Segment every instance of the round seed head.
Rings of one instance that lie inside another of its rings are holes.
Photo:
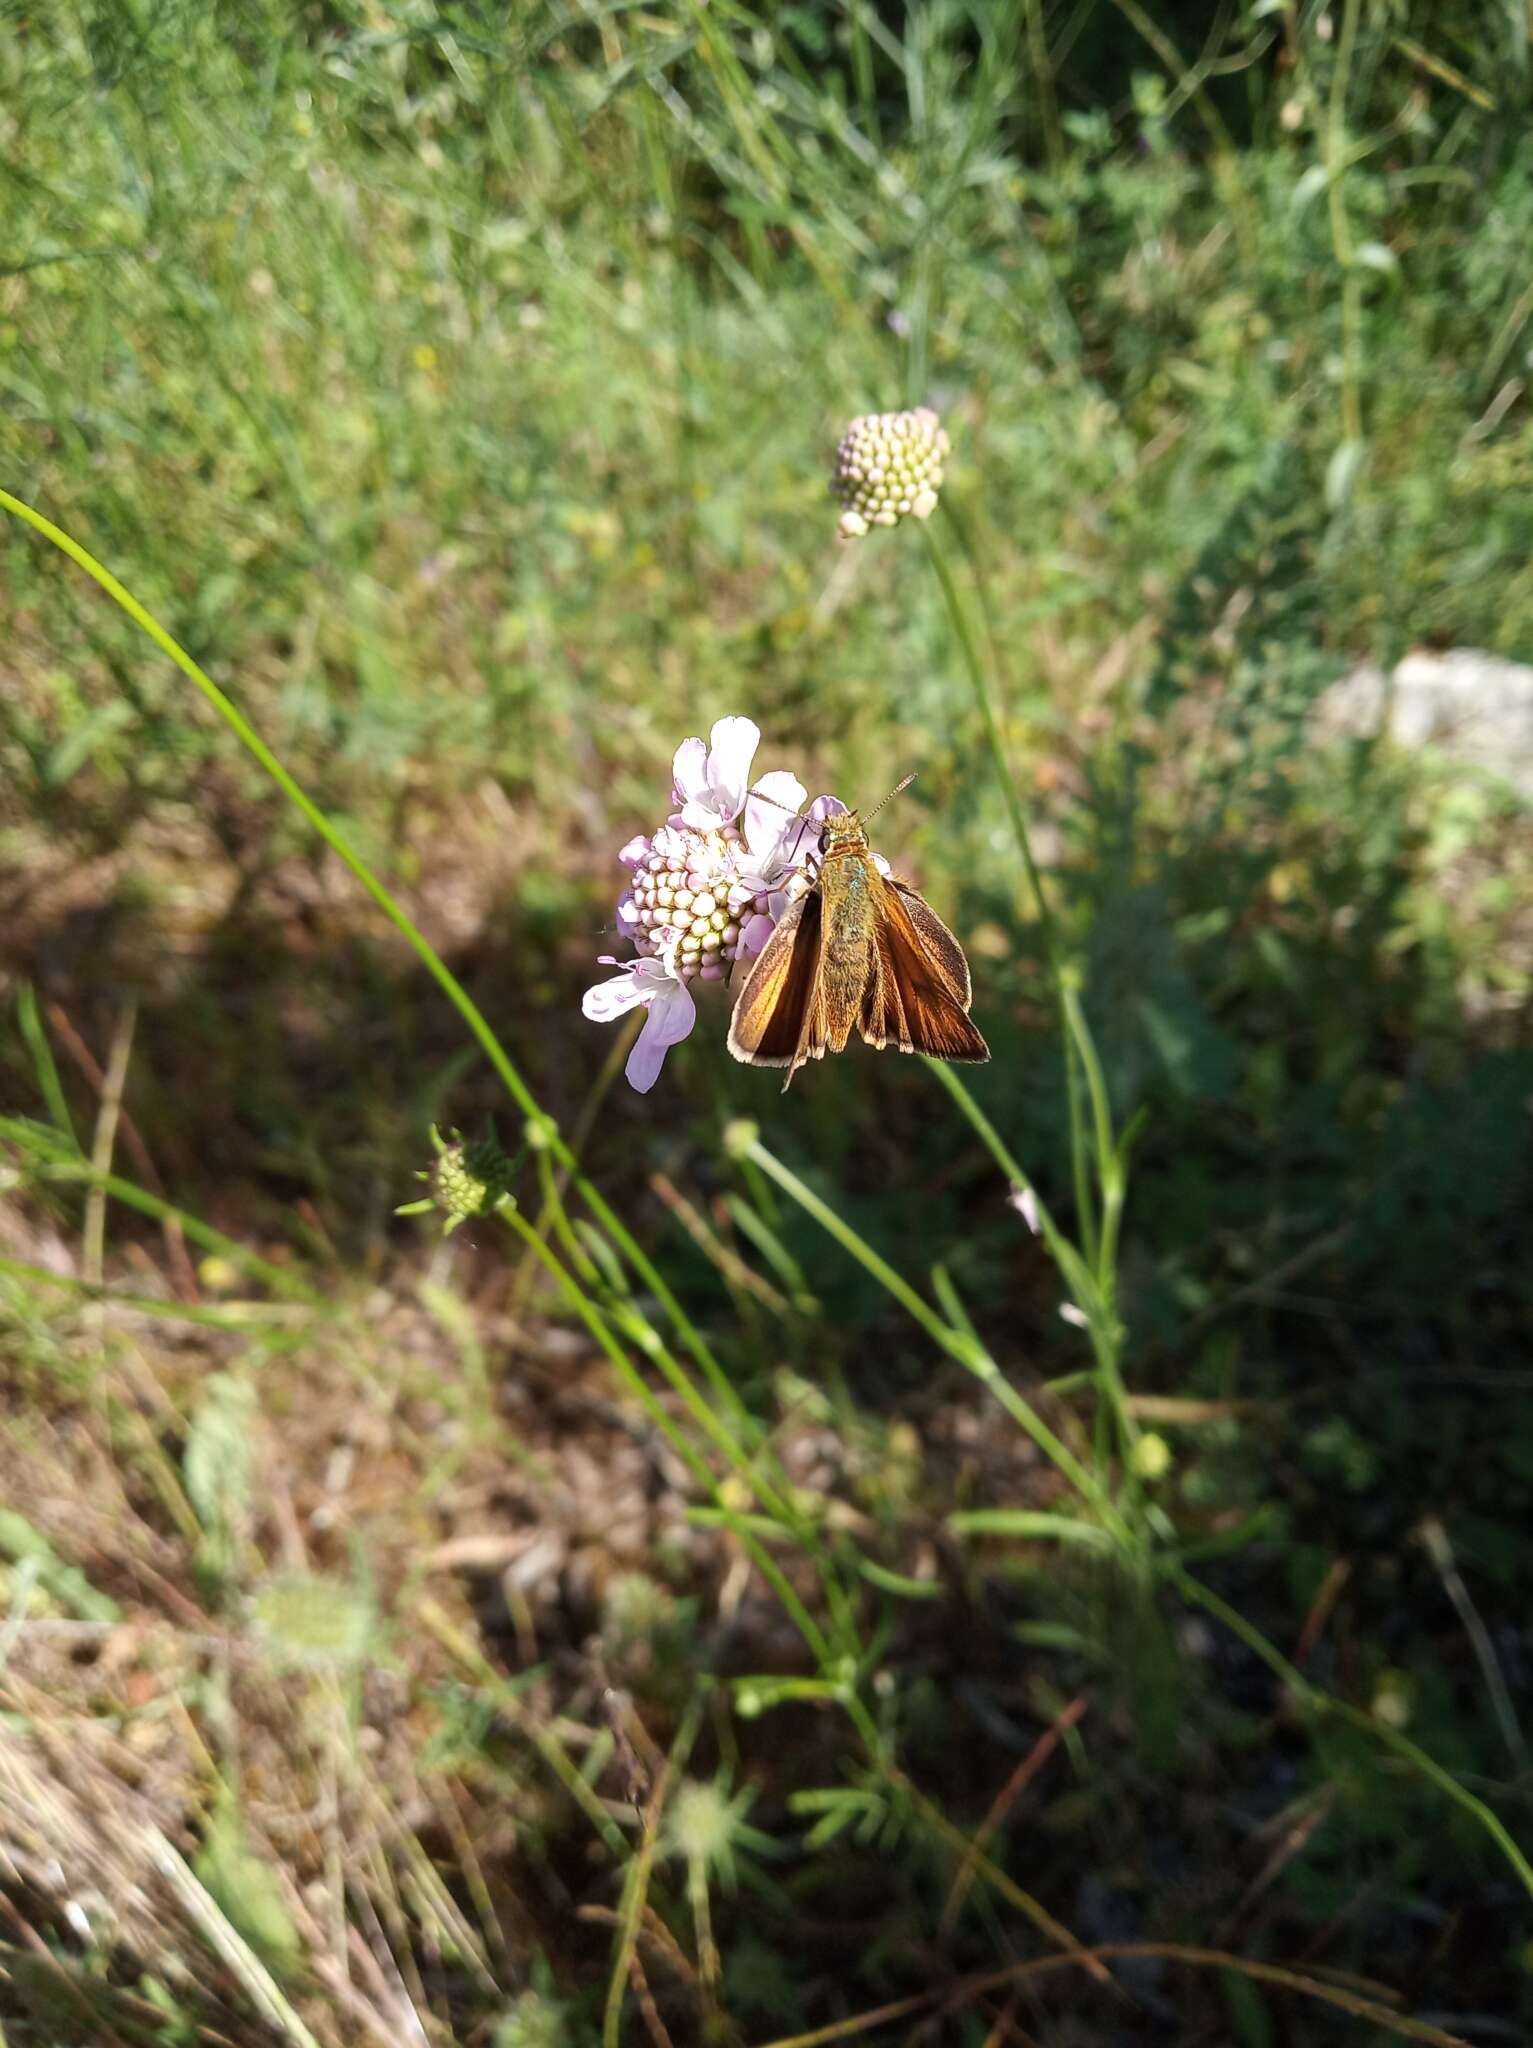
[[[895,526],[903,517],[928,518],[936,506],[951,443],[935,411],[924,407],[900,412],[860,416],[850,423],[839,445],[831,482],[832,491],[843,507],[837,530],[841,539],[861,538],[875,526]]]

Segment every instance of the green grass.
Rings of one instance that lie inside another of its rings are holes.
[[[1420,644],[1533,650],[1527,31],[1502,7],[1151,5],[607,9],[98,4],[14,13],[0,50],[0,485],[72,537],[159,623],[161,646],[20,518],[0,521],[0,987],[16,1020],[0,1032],[1,1824],[0,2020],[7,2041],[550,2041],[789,2038],[887,2008],[890,2039],[945,1999],[944,2039],[1059,2038],[1071,2012],[1127,2038],[1485,2039],[1528,2021],[1526,1582],[1529,883],[1527,809],[1489,781],[1312,736],[1310,708],[1332,675]],[[849,1055],[776,1088],[726,1058],[720,1008],[635,1099],[577,1004],[612,933],[618,845],[655,821],[677,740],[737,711],[763,726],[762,758],[859,802],[920,771],[878,833],[968,945],[992,1061],[955,1100],[918,1063]],[[953,433],[943,587],[908,530],[836,550],[824,476],[848,415],[930,400]],[[515,1201],[454,1231],[394,1220],[437,1123],[472,1129],[499,1117]],[[1026,888],[1009,806],[1041,852],[1052,936]],[[1025,1174],[1050,1218],[1040,1240],[1004,1199]],[[1068,1112],[1061,992],[1088,1121]],[[1111,1148],[1129,1132],[1121,1239]]]

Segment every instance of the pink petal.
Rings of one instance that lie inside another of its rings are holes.
[[[781,842],[800,826],[797,814],[808,792],[789,771],[773,771],[758,779],[745,802],[743,834],[753,860],[764,861],[778,851]]]
[[[709,832],[728,820],[722,815],[720,799],[711,792],[701,797],[689,800],[684,803],[678,815],[681,823],[701,832]]]
[[[651,850],[649,839],[643,835],[637,835],[618,851],[617,860],[631,866],[636,866],[646,860]]]
[[[673,757],[674,801],[688,802],[705,797],[708,788],[707,749],[701,738],[695,737],[684,740]]]
[[[674,979],[651,1000],[645,1023],[626,1063],[625,1076],[636,1092],[647,1093],[659,1077],[667,1051],[691,1033],[696,1017],[695,1003],[684,983]]]
[[[582,1000],[582,1012],[589,1021],[610,1023],[637,1005],[652,1002],[655,990],[642,982],[634,971],[628,971],[588,988]]]
[[[707,765],[707,782],[715,798],[720,822],[728,823],[737,817],[745,801],[752,761],[760,740],[760,729],[748,718],[737,716],[718,720],[712,727]]]
[[[737,957],[743,960],[758,953],[764,948],[774,929],[774,920],[765,914],[757,913],[748,918],[742,926],[740,939],[737,946]]]

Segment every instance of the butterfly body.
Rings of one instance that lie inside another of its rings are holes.
[[[972,991],[967,963],[958,941],[913,888],[880,872],[858,813],[826,818],[820,835],[818,875],[813,887],[788,908],[752,968],[735,1006],[728,1043],[732,1054],[747,1063],[788,1067],[784,1089],[804,1062],[845,1048],[855,1027],[869,1044],[961,1061],[988,1060],[985,1041],[967,1017]]]

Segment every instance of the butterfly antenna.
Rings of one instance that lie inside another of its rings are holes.
[[[911,771],[902,778],[886,796],[861,816],[864,823],[880,811],[896,796],[902,792],[915,780],[916,771]]]

